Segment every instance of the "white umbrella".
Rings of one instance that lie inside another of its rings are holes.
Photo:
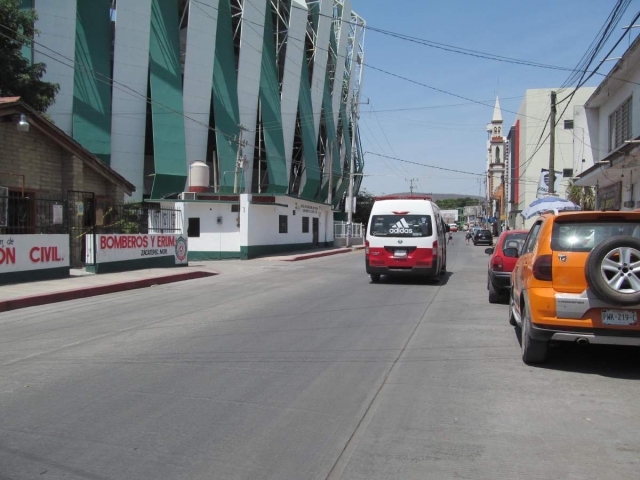
[[[552,196],[548,196],[536,200],[520,213],[527,219],[528,219],[545,211],[555,209],[559,211],[571,211],[580,210],[580,207],[568,200],[561,198]]]

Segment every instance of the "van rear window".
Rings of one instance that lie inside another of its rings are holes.
[[[370,235],[384,237],[426,237],[433,236],[431,216],[427,215],[375,215],[371,217],[370,231]]]
[[[565,251],[590,252],[596,245],[609,238],[614,236],[625,235],[640,238],[640,223],[636,222],[625,222],[621,221],[609,222],[600,222],[590,221],[586,222],[565,223],[555,222],[553,227],[551,243],[553,251]]]

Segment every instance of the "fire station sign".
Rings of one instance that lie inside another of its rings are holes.
[[[128,261],[146,259],[157,259],[165,257],[173,257],[176,265],[187,264],[187,238],[179,234],[100,234],[95,236],[95,246],[93,235],[88,235],[86,242],[87,264]]]

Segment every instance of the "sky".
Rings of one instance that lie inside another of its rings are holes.
[[[445,91],[485,103],[480,105],[393,77],[365,66],[361,100],[359,126],[364,152],[374,152],[410,161],[483,174],[486,168],[486,125],[491,121],[496,94],[500,97],[505,133],[512,126],[525,89],[559,87],[571,72],[499,62],[457,54],[409,42],[368,30],[365,39],[365,64],[380,68]],[[576,66],[598,33],[615,4],[616,0],[521,0],[513,2],[466,0],[449,0],[442,2],[423,0],[352,0],[352,9],[366,20],[368,26],[469,49],[530,61],[572,68]],[[485,195],[478,176],[450,172],[408,164],[366,153],[363,187],[375,195],[409,191],[409,179],[414,178],[414,191]],[[632,0],[618,28],[602,51],[607,52],[625,32],[621,27],[627,26],[640,9],[640,0]],[[611,56],[621,56],[640,30],[632,28]],[[606,73],[614,66],[615,61],[604,62],[599,72]],[[604,77],[595,75],[586,85],[597,86]]]

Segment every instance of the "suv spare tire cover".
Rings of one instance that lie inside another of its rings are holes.
[[[640,304],[640,238],[628,236],[615,236],[595,246],[590,253],[585,264],[585,276],[588,285],[598,298],[605,302],[625,306],[631,306]],[[603,264],[606,259],[609,266],[603,269]],[[625,253],[630,256],[626,259],[620,257]],[[631,267],[636,264],[635,269]]]

